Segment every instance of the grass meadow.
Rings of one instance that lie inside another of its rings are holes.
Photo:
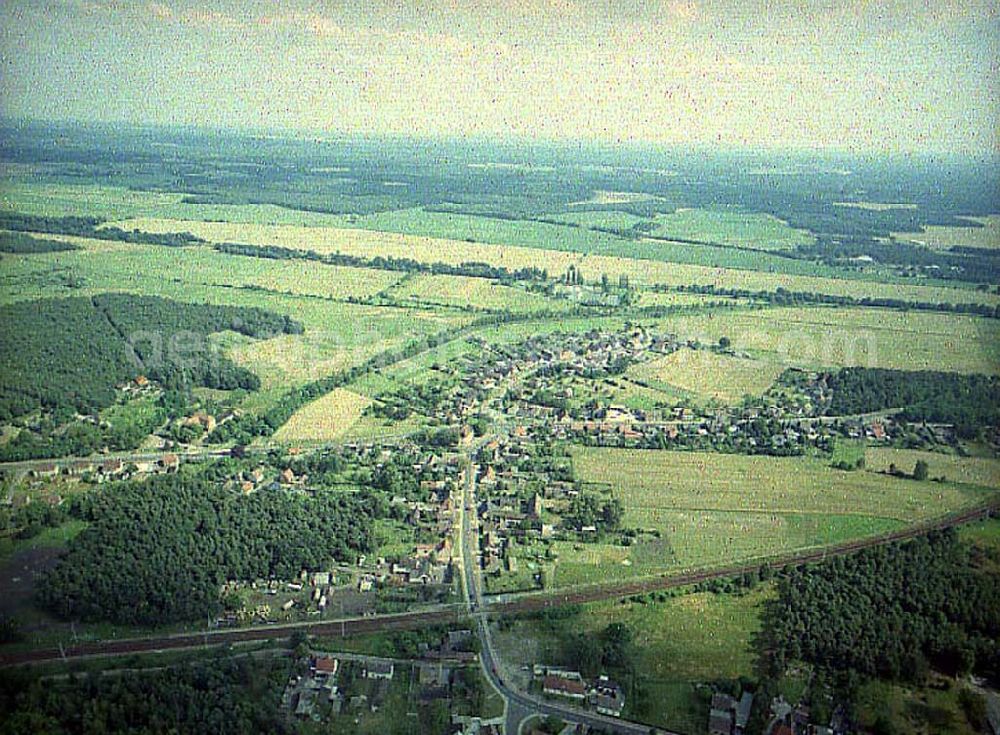
[[[938,250],[946,250],[956,246],[972,247],[986,249],[1000,249],[1000,215],[992,215],[985,217],[971,217],[967,219],[980,223],[981,227],[928,226],[923,233],[894,233],[894,237],[898,240],[917,243]]]
[[[793,228],[774,216],[758,212],[718,211],[699,209],[680,209],[673,213],[660,215],[655,218],[656,228],[650,233],[658,236],[688,240],[697,240],[762,251],[794,249],[798,245],[812,244],[816,239],[807,232]]]
[[[469,306],[492,311],[529,312],[572,308],[573,304],[569,301],[549,298],[542,294],[534,293],[518,287],[503,285],[488,279],[463,276],[422,274],[405,278],[386,292],[388,297],[403,303],[410,302],[424,306],[463,307]]]
[[[549,586],[558,587],[605,582],[692,568],[708,567],[777,555],[885,533],[984,501],[992,491],[976,486],[888,477],[871,471],[844,471],[832,469],[826,460],[799,457],[781,458],[684,452],[598,448],[574,448],[573,461],[576,476],[594,491],[609,493],[624,503],[626,527],[658,532],[659,537],[644,534],[632,546],[621,545],[613,536],[602,543],[555,542],[556,559]]]
[[[558,628],[531,618],[514,620],[510,628],[497,630],[493,639],[512,666],[545,662],[573,666],[573,661],[563,659],[562,637],[569,633],[597,635],[613,622],[626,625],[634,634],[634,679],[620,682],[631,689],[626,697],[626,716],[683,733],[703,733],[708,714],[708,699],[699,695],[695,688],[705,682],[753,676],[755,659],[753,640],[761,625],[760,616],[762,605],[774,597],[774,586],[764,583],[745,595],[694,593],[641,603],[616,600],[583,604],[578,614],[557,623]]]
[[[924,460],[928,465],[929,478],[944,477],[950,482],[1000,489],[1000,460],[986,457],[965,457],[937,452],[882,447],[868,449],[865,454],[865,466],[868,471],[877,472],[887,472],[891,464],[903,472],[912,472],[917,461]]]
[[[684,348],[671,354],[632,366],[626,373],[631,377],[648,385],[677,389],[690,394],[701,400],[713,400],[725,403],[737,402],[745,395],[759,395],[766,391],[783,371],[781,364],[759,360],[741,358],[706,350],[693,350]]]

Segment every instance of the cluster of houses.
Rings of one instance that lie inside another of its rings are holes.
[[[308,673],[291,676],[282,694],[281,707],[288,713],[300,718],[308,718],[317,721],[321,719],[317,706],[324,701],[330,703],[332,711],[339,712],[342,702],[336,676],[340,668],[340,660],[327,656],[316,656],[311,658]]]
[[[540,455],[534,430],[518,425],[509,437],[493,440],[484,445],[478,453],[478,505],[476,509],[479,521],[482,568],[488,578],[507,572],[517,573],[518,558],[510,553],[512,539],[527,544],[535,540],[546,541],[558,538],[561,532],[547,512],[554,505],[551,501],[569,497],[576,493],[573,484],[552,471],[549,458]]]
[[[766,735],[843,735],[857,731],[848,718],[846,709],[839,705],[834,708],[828,724],[816,724],[808,705],[802,702],[795,706],[791,705],[783,697],[779,696],[770,701],[769,720],[765,730]]]
[[[743,691],[738,699],[724,692],[715,692],[712,697],[710,709],[708,728],[709,735],[744,735],[750,718],[753,700],[753,695],[749,692]]]
[[[274,604],[286,617],[294,611],[310,614],[320,614],[325,611],[338,587],[338,571],[319,571],[311,572],[303,570],[295,580],[257,580],[246,582],[232,580],[223,584],[220,590],[220,598],[242,598],[243,604],[238,608],[228,612],[216,620],[219,626],[228,626],[255,621],[268,622],[273,619],[273,606],[266,601],[269,597],[278,598]]]
[[[480,349],[474,354],[465,355],[446,366],[436,366],[438,371],[451,377],[433,391],[426,391],[419,396],[419,411],[443,424],[455,424],[476,413],[488,399],[513,381],[522,380],[534,390],[561,376],[597,377],[619,372],[646,353],[668,354],[679,347],[673,335],[655,335],[640,326],[631,330],[619,332],[560,333],[531,337],[519,343],[507,345],[492,345],[477,336],[468,339]],[[555,409],[520,401],[508,407],[508,415],[514,418],[550,419]],[[398,396],[379,396],[388,403],[398,403]]]
[[[842,707],[836,707],[828,725],[820,725],[813,723],[809,707],[802,702],[797,706],[790,705],[781,697],[776,697],[771,703],[764,732],[768,735],[842,735],[852,730]],[[747,691],[743,691],[738,698],[724,692],[715,692],[712,697],[708,723],[708,735],[743,735],[747,730],[753,704],[753,695]]]
[[[541,665],[535,665],[533,672],[536,679],[540,681],[542,693],[547,696],[585,704],[600,714],[615,717],[621,717],[625,704],[625,696],[622,688],[606,676],[602,675],[593,680],[588,681],[577,671]]]
[[[46,462],[34,465],[28,472],[28,478],[36,480],[52,480],[58,478],[76,478],[87,479],[99,483],[111,480],[128,478],[140,474],[151,474],[177,472],[181,463],[181,457],[175,453],[164,453],[157,458],[139,460],[127,463],[118,458],[112,458],[89,460],[71,460]]]
[[[551,427],[553,437],[599,446],[662,448],[689,447],[711,450],[739,451],[751,454],[797,454],[810,447],[829,451],[835,438],[868,439],[871,443],[889,445],[905,432],[923,428],[898,423],[890,419],[865,420],[853,418],[831,420],[821,417],[799,418],[777,418],[762,415],[762,411],[751,409],[743,413],[720,411],[709,417],[674,421],[643,421],[634,413],[625,420],[605,420],[577,421],[566,419],[554,422]],[[947,443],[947,429],[938,427],[936,432],[939,436],[927,437],[929,443]]]
[[[847,715],[847,711],[841,704],[834,707],[828,724],[816,724],[809,706],[804,701],[794,706],[785,701],[784,697],[779,696],[771,700],[768,725],[765,731],[766,735],[844,735],[858,731]]]
[[[367,592],[379,587],[396,587],[408,585],[426,586],[431,585],[446,585],[450,583],[453,575],[453,543],[450,534],[445,536],[436,544],[416,544],[410,555],[399,560],[391,561],[383,557],[377,558],[373,567],[366,566],[367,560],[364,556],[359,559],[360,572],[357,582],[358,592]]]
[[[353,711],[364,709],[376,712],[387,697],[390,685],[395,673],[395,663],[391,660],[363,657],[358,661],[343,661],[341,657],[323,654],[310,655],[307,672],[291,676],[282,694],[281,707],[287,713],[299,719],[310,719],[319,723],[325,714],[339,715],[346,707]],[[351,679],[359,678],[372,683],[365,687],[365,693],[350,694],[342,690],[338,683],[339,676],[345,666],[351,668]]]
[[[810,447],[828,450],[834,438],[866,439],[871,442],[889,444],[906,434],[918,434],[926,444],[950,444],[954,439],[951,427],[903,423],[890,418],[831,418],[823,415],[831,397],[816,374],[806,373],[794,391],[787,386],[748,406],[705,409],[695,412],[684,405],[650,411],[619,405],[587,404],[571,406],[574,379],[608,378],[636,361],[671,353],[685,347],[699,349],[699,344],[679,342],[675,336],[655,334],[639,327],[616,333],[557,334],[537,336],[514,345],[492,346],[482,343],[483,352],[475,358],[466,357],[460,367],[464,376],[457,396],[460,402],[444,412],[453,419],[476,409],[485,392],[501,387],[505,381],[516,380],[516,386],[507,391],[501,400],[507,419],[543,429],[553,438],[610,446],[643,446],[669,448],[674,445],[694,445],[709,449],[725,444],[725,450],[752,453],[794,454]],[[448,403],[453,396],[441,395],[442,402]]]
[[[479,676],[475,653],[471,649],[474,638],[472,630],[450,630],[435,644],[421,642],[417,658],[403,662],[393,659],[346,653],[313,652],[298,663],[298,672],[290,677],[284,689],[281,702],[283,710],[292,718],[319,722],[332,715],[362,716],[366,712],[377,712],[386,700],[392,682],[401,676],[406,679],[406,688],[415,704],[445,703],[450,709],[454,698],[463,698],[468,690],[467,676]],[[487,720],[465,714],[454,714],[449,732],[467,735],[499,735],[502,731],[502,718]],[[458,711],[467,712],[467,707],[461,706]]]

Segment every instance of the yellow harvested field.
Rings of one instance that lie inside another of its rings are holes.
[[[253,340],[237,335],[229,337],[226,353],[232,360],[260,377],[263,389],[276,388],[312,381],[331,374],[363,360],[371,350],[360,349],[346,350],[334,336],[313,332],[303,335],[282,335],[268,340]]]
[[[874,517],[903,521],[927,519],[989,498],[989,493],[949,483],[923,482],[862,471],[848,472],[832,469],[826,460],[801,457],[784,458],[710,453],[575,447],[572,453],[575,472],[581,481],[608,485],[626,509],[626,525],[661,525],[674,512],[746,512],[768,514],[831,514]]]
[[[328,253],[338,252],[364,257],[383,256],[404,257],[426,262],[436,261],[457,264],[468,261],[479,261],[514,269],[526,267],[546,268],[551,273],[563,273],[571,264],[590,274],[627,275],[635,284],[702,285],[759,290],[774,290],[781,287],[789,290],[858,297],[891,298],[918,301],[1000,304],[1000,295],[983,293],[968,289],[894,284],[748,271],[607,256],[602,256],[515,246],[495,245],[360,229],[206,222],[171,219],[136,218],[112,223],[126,229],[138,228],[150,232],[187,231],[212,242],[237,242],[259,245],[270,245]]]
[[[330,441],[346,433],[359,418],[366,407],[371,403],[371,399],[348,390],[339,388],[306,405],[294,414],[274,435],[274,440],[283,443],[301,442],[305,443]]]
[[[782,372],[783,366],[779,364],[721,354],[708,350],[693,350],[685,348],[668,355],[631,367],[628,371],[629,376],[647,383],[664,383],[704,398],[727,402],[739,401],[746,394],[759,395],[768,389]]]
[[[865,457],[866,469],[877,472],[885,472],[892,463],[901,471],[910,473],[919,459],[927,462],[930,478],[944,476],[949,482],[954,482],[996,488],[1000,488],[1000,460],[992,458],[970,457],[962,457],[926,451],[889,448],[867,449]]]
[[[809,308],[772,308],[747,312],[726,312],[665,318],[659,322],[659,327],[684,339],[697,339],[704,344],[716,343],[723,336],[729,337],[735,350],[747,352],[770,363],[812,369],[843,366],[876,367],[909,370],[931,369],[970,373],[1000,374],[1000,323],[996,320],[952,314],[885,310],[813,307]]]
[[[897,240],[917,243],[935,249],[946,249],[956,246],[963,246],[990,249],[1000,249],[1000,215],[991,215],[987,217],[969,217],[968,219],[981,223],[984,227],[967,227],[927,226],[924,233],[892,233]]]

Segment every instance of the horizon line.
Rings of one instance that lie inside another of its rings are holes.
[[[0,127],[55,126],[140,130],[144,129],[209,134],[237,134],[247,137],[331,143],[339,140],[379,141],[444,144],[496,144],[522,148],[577,148],[612,152],[618,150],[651,150],[674,153],[711,151],[722,153],[752,155],[821,155],[857,158],[928,158],[941,157],[995,161],[1000,160],[1000,146],[992,148],[949,148],[928,146],[909,148],[866,148],[797,144],[770,145],[719,141],[715,142],[695,141],[687,142],[639,139],[613,140],[591,137],[538,137],[515,133],[506,134],[477,132],[469,134],[385,131],[338,130],[277,126],[267,128],[250,125],[229,125],[217,123],[192,123],[66,118],[48,118],[29,115],[11,115],[0,112]]]

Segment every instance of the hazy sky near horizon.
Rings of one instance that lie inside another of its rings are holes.
[[[411,0],[352,2],[165,0],[5,0],[0,5],[0,103],[4,115],[18,117],[429,135],[510,135],[530,138],[780,147],[833,147],[860,150],[927,150],[997,151],[1000,145],[1000,0],[841,0],[537,0]]]

